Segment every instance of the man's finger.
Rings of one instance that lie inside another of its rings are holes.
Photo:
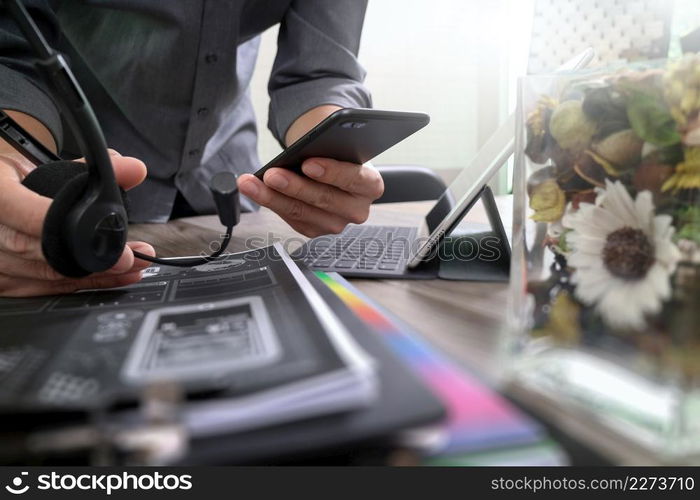
[[[44,260],[27,260],[8,253],[0,253],[0,275],[18,278],[27,278],[42,281],[54,281],[65,280],[65,277],[57,272]]]
[[[145,164],[140,160],[136,158],[112,155],[111,157],[117,183],[121,187],[126,190],[128,190],[140,184],[145,178],[147,174],[147,170]]]
[[[315,238],[329,233],[316,227],[313,227],[305,223],[298,221],[286,221],[293,230],[302,235],[311,238]]]
[[[259,204],[274,211],[289,223],[303,224],[307,227],[317,228],[322,234],[331,233],[339,233],[344,229],[348,221],[336,215],[322,210],[307,204],[302,201],[288,197],[270,188],[254,176],[249,174],[244,174],[239,179],[239,188],[243,194],[249,197]]]
[[[127,245],[132,251],[139,252],[148,256],[155,257],[156,253],[154,248],[150,244],[143,242],[128,242]],[[133,270],[141,270],[149,267],[153,263],[135,257],[134,261]]]
[[[40,237],[45,216],[52,201],[51,199],[40,195],[21,185],[17,180],[7,176],[0,176],[0,220],[1,224],[31,236]]]
[[[59,293],[69,293],[76,290],[87,289],[113,288],[115,287],[124,286],[135,283],[141,280],[143,275],[142,269],[119,275],[113,276],[103,274],[93,275],[76,280],[70,280],[58,285],[64,287]]]
[[[36,260],[26,259],[10,253],[0,253],[0,275],[18,278],[26,278],[41,281],[65,281],[67,278],[56,271],[43,259]],[[98,273],[93,276],[126,274],[142,270],[151,265],[146,261],[134,258],[133,250],[149,255],[155,255],[154,249],[148,244],[141,242],[129,242],[117,264],[104,273]]]
[[[384,188],[382,177],[373,167],[366,165],[360,165],[323,158],[312,158],[305,161],[302,166],[302,171],[312,179],[334,186],[344,191],[375,200],[383,194]]]
[[[140,184],[145,178],[147,174],[147,170],[145,164],[140,160],[136,158],[123,156],[117,151],[113,149],[108,149],[108,151],[114,171],[117,184],[126,190],[128,190]],[[86,161],[83,157],[75,161],[83,163]]]
[[[140,259],[136,259],[133,253],[134,250],[149,255],[156,255],[153,247],[146,243],[142,242],[129,242],[125,247],[117,263],[111,268],[104,273],[107,274],[122,274],[136,270],[144,269],[150,265],[148,262]]]
[[[324,211],[336,214],[351,222],[360,224],[366,221],[369,214],[369,204],[365,198],[355,196],[333,186],[304,178],[290,171],[279,168],[274,168],[267,171],[264,176],[264,181],[266,185],[281,193],[316,207]]]
[[[13,168],[14,172],[10,172],[11,175],[19,180],[23,178],[35,169],[37,167],[32,162],[17,152],[7,152],[0,154],[0,160]]]
[[[24,259],[41,261],[44,260],[41,245],[41,240],[39,237],[31,236],[4,225],[0,225],[0,252],[12,253],[19,257]]]
[[[91,276],[77,280],[45,281],[4,277],[0,277],[0,295],[7,297],[20,297],[71,293],[81,289],[89,289],[112,288],[129,285],[140,281],[142,277],[142,271],[136,271],[131,273],[113,276],[97,275]]]

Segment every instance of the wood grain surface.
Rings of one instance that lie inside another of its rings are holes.
[[[504,371],[499,354],[499,346],[504,333],[508,291],[508,285],[504,283],[465,282],[438,280],[399,280],[353,279],[352,283],[363,292],[411,326],[435,346],[484,379],[495,383],[499,381]],[[614,463],[635,465],[656,464],[658,460],[641,448],[612,432],[606,432],[598,426],[592,426],[590,418],[552,404],[513,385],[501,387],[521,403],[569,436],[591,447]],[[152,243],[160,257],[195,255],[211,251],[210,245],[217,242],[223,229],[216,216],[203,216],[175,220],[166,224],[132,225],[130,229],[130,240],[142,240]],[[275,214],[264,208],[257,212],[243,214],[240,223],[234,230],[230,251],[239,251],[266,246],[276,241],[281,241],[288,251],[293,251],[307,239],[294,231]],[[373,205],[368,224],[405,225],[417,225],[432,206],[433,202],[416,202]],[[506,231],[510,234],[512,223],[512,196],[500,196],[497,200]],[[466,222],[487,223],[485,212],[479,202],[466,218]]]

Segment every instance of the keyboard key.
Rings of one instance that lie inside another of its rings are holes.
[[[378,267],[379,270],[396,270],[398,267],[398,262],[396,263],[381,263]]]
[[[354,261],[347,260],[343,260],[338,262],[332,267],[339,269],[349,269],[353,267],[357,263]]]
[[[375,268],[376,266],[376,262],[372,263],[366,263],[360,262],[359,264],[358,262],[356,269],[363,270],[371,270]]]
[[[317,259],[311,263],[312,266],[319,267],[331,267],[332,265],[335,261],[335,259]]]

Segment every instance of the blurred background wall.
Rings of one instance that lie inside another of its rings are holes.
[[[375,163],[399,163],[424,164],[436,168],[451,168],[464,166],[490,134],[507,115],[508,97],[516,72],[524,71],[529,34],[529,23],[533,0],[493,0],[486,2],[466,0],[370,0],[367,12],[359,58],[367,71],[367,85],[372,90],[375,108],[425,112],[431,115],[431,124],[425,129],[378,158]],[[263,34],[258,64],[252,86],[252,97],[257,112],[260,134],[259,149],[261,161],[266,162],[279,152],[279,146],[266,129],[268,99],[266,85],[276,48],[277,28]]]
[[[372,90],[375,108],[425,112],[431,115],[431,125],[376,159],[375,164],[422,164],[438,169],[460,168],[466,165],[489,136],[514,108],[517,77],[546,60],[545,66],[554,64],[554,59],[568,60],[568,53],[588,45],[596,46],[599,55],[593,63],[599,65],[621,60],[621,54],[631,53],[628,46],[659,36],[660,30],[671,34],[670,56],[680,56],[677,39],[691,28],[700,26],[700,0],[369,0],[359,58],[367,72],[366,84]],[[258,63],[252,85],[252,96],[258,119],[260,160],[265,164],[281,150],[267,129],[267,81],[275,54],[277,29],[273,28],[263,34]],[[492,186],[499,192],[509,191],[511,168],[502,170]],[[582,33],[591,33],[588,40]]]

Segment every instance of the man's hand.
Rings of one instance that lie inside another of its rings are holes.
[[[298,232],[310,237],[331,233],[340,233],[348,223],[361,224],[367,220],[370,204],[382,195],[384,187],[381,175],[371,166],[346,163],[324,158],[312,158],[304,162],[302,170],[309,178],[303,177],[285,169],[275,168],[267,170],[262,182],[251,174],[243,174],[238,181],[239,188],[242,193],[261,205],[273,210]]]
[[[21,185],[21,181],[32,168],[25,158],[13,152],[0,153],[0,241],[0,296],[26,296],[68,293],[79,289],[116,287],[135,283],[141,279],[141,270],[149,266],[147,262],[135,259],[132,250],[152,255],[156,254],[151,246],[142,242],[129,242],[116,265],[106,272],[93,274],[82,279],[70,279],[59,274],[48,265],[41,251],[41,236],[44,219],[52,200],[37,194]],[[145,164],[135,158],[123,157],[114,151],[110,151],[117,181],[124,189],[129,189],[142,182],[146,174]]]

